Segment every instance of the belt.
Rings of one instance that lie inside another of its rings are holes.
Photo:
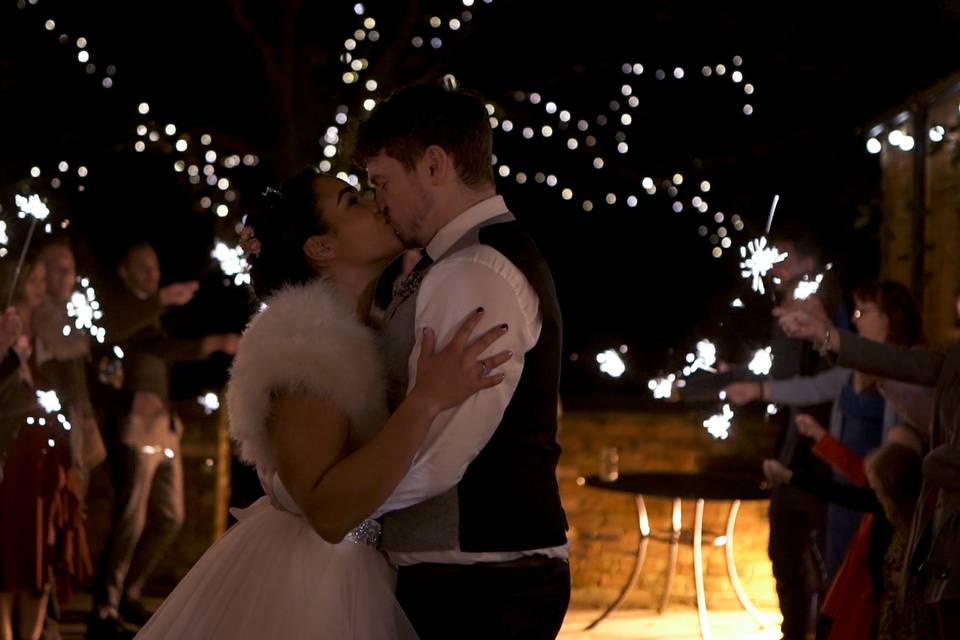
[[[497,562],[479,562],[472,564],[432,563],[418,563],[401,567],[405,570],[412,569],[428,570],[443,573],[452,573],[473,568],[482,569],[504,569],[525,568],[545,566],[567,561],[561,558],[553,558],[538,554],[536,555],[525,556],[513,560]]]

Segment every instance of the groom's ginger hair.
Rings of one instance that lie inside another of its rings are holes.
[[[453,157],[459,178],[467,185],[473,187],[493,184],[492,157],[492,131],[484,102],[475,94],[461,90],[449,90],[437,84],[415,84],[400,89],[379,105],[359,128],[357,138],[356,161],[362,167],[366,166],[366,160],[376,156],[382,151],[403,164],[410,171],[422,157],[428,146],[437,145]]]

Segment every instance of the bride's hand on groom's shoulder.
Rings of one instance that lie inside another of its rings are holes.
[[[508,325],[498,325],[471,341],[472,334],[483,317],[483,308],[478,308],[465,320],[448,345],[440,351],[436,351],[436,337],[432,328],[424,327],[415,385],[410,396],[416,395],[438,411],[457,406],[478,391],[496,386],[504,380],[504,374],[492,372],[499,366],[510,360],[513,352],[505,351],[481,359],[482,354],[508,332]]]

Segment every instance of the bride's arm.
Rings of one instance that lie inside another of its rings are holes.
[[[268,424],[270,439],[276,454],[277,472],[285,487],[319,535],[329,542],[337,543],[385,500],[403,477],[439,409],[430,400],[415,398],[401,405],[375,438],[352,453],[347,452],[349,420],[340,409],[328,401],[300,394],[283,393],[275,398]]]
[[[481,316],[475,312],[463,325],[454,341],[440,353],[433,353],[434,335],[428,332],[415,387],[375,437],[360,448],[347,453],[349,422],[347,415],[330,401],[300,393],[285,392],[275,396],[267,426],[279,476],[285,487],[319,535],[329,542],[340,542],[346,534],[376,510],[387,498],[406,473],[433,420],[442,410],[458,404],[477,391],[497,385],[503,380],[501,375],[483,377],[478,359],[480,354],[505,333],[498,327],[470,343],[470,336]],[[509,353],[485,359],[491,369],[509,360]]]

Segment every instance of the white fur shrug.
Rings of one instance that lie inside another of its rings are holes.
[[[285,287],[266,301],[267,307],[253,318],[243,334],[232,367],[226,395],[230,435],[238,443],[239,455],[243,461],[274,470],[274,455],[268,439],[266,420],[269,414],[271,393],[278,390],[294,390],[314,394],[338,405],[350,419],[351,439],[363,441],[375,434],[387,419],[383,362],[375,332],[358,321],[356,314],[341,301],[328,283],[318,279],[305,285]]]

